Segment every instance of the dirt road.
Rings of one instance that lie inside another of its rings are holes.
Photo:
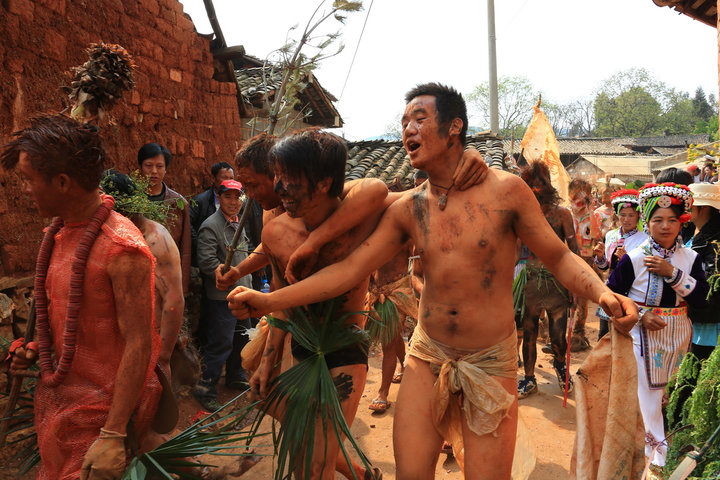
[[[575,431],[575,404],[573,394],[569,396],[567,407],[563,408],[563,394],[559,387],[552,365],[552,357],[541,352],[538,343],[538,359],[535,370],[539,388],[538,392],[520,401],[520,414],[532,434],[537,460],[537,464],[529,480],[555,480],[568,478]],[[392,426],[396,399],[399,385],[391,385],[389,398],[393,405],[384,413],[377,414],[370,411],[367,406],[375,396],[380,383],[381,352],[373,351],[369,360],[368,378],[355,421],[351,429],[354,437],[373,465],[382,468],[384,480],[395,480],[395,472],[392,439]],[[435,478],[439,480],[461,480],[462,476],[457,461],[442,453],[437,465]],[[272,479],[272,460],[267,456],[241,478]],[[593,345],[597,337],[597,320],[591,313],[587,327],[587,335]],[[571,353],[571,371],[573,375],[589,352]],[[595,311],[596,306],[591,304],[589,312]],[[518,371],[519,378],[524,374],[521,367]],[[344,478],[338,474],[337,479]]]

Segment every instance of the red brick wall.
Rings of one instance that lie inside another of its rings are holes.
[[[0,144],[6,143],[12,131],[25,126],[28,116],[43,112],[58,112],[65,107],[68,98],[59,88],[70,83],[70,67],[81,65],[87,60],[86,47],[93,42],[118,43],[129,51],[136,63],[136,88],[112,109],[101,123],[111,166],[125,172],[136,168],[136,151],[146,142],[157,142],[168,146],[174,157],[165,182],[184,195],[193,195],[209,185],[209,166],[218,161],[230,161],[242,140],[234,84],[212,81],[213,63],[208,39],[196,34],[192,21],[183,12],[182,4],[176,0],[0,0]],[[0,275],[19,275],[32,271],[43,228],[47,221],[38,217],[29,200],[21,194],[17,174],[0,170]]]

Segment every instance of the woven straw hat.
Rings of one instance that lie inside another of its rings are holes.
[[[716,184],[700,183],[695,183],[688,186],[693,193],[694,205],[699,206],[710,206],[720,210],[720,186]]]

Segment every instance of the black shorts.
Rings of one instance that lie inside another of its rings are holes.
[[[357,343],[349,347],[325,355],[325,360],[329,370],[339,367],[351,365],[365,365],[367,369],[368,359],[367,345],[363,343]],[[314,352],[308,350],[301,346],[293,337],[291,340],[291,350],[294,358],[299,361],[304,360],[314,355]]]

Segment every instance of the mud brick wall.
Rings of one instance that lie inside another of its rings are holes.
[[[12,131],[27,125],[27,119],[35,113],[62,111],[69,101],[59,87],[70,84],[69,68],[83,64],[87,59],[86,47],[93,42],[118,43],[129,51],[136,63],[136,89],[119,102],[100,123],[110,161],[108,166],[126,172],[136,168],[137,148],[150,141],[167,145],[174,157],[165,182],[183,195],[193,195],[210,185],[209,165],[218,161],[230,161],[240,145],[241,132],[234,84],[213,81],[213,60],[209,48],[210,39],[196,33],[192,20],[183,11],[182,4],[176,0],[0,0],[0,145],[7,142]],[[38,217],[29,199],[22,195],[17,174],[0,170],[0,276],[18,276],[32,271],[43,228],[50,221]]]

